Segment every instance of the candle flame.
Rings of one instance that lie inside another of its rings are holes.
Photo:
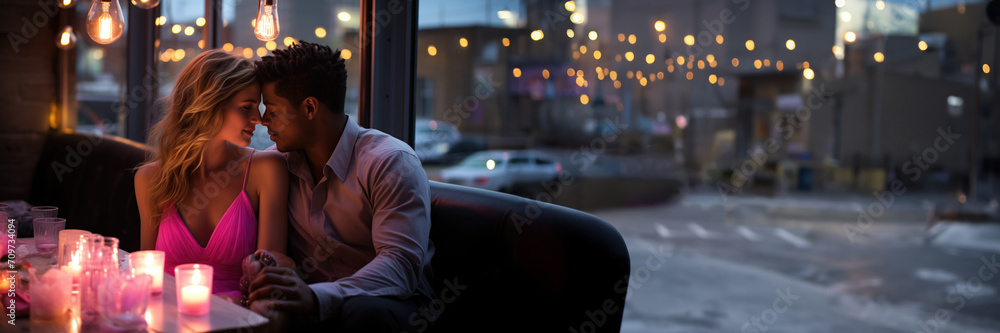
[[[80,320],[81,320],[79,316],[74,316],[74,317],[71,321],[71,328],[70,332],[80,332]]]
[[[196,266],[192,277],[192,281],[191,283],[195,285],[199,285],[200,283],[201,274],[198,268]]]

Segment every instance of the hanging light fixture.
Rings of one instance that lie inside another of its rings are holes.
[[[276,39],[279,34],[279,23],[276,0],[260,0],[260,4],[254,28],[254,34],[260,41],[271,41]]]
[[[66,50],[70,50],[75,47],[76,42],[77,38],[73,31],[71,26],[67,25],[59,34],[57,38],[56,44],[59,49]]]
[[[87,16],[87,31],[89,36],[96,42],[100,44],[109,44],[114,42],[121,37],[125,29],[123,16],[117,0],[95,0],[92,4]]]
[[[157,6],[158,5],[160,1],[158,0],[131,0],[131,3],[137,7],[141,8],[142,9],[150,9]]]
[[[73,6],[76,2],[76,0],[58,0],[57,3],[58,7],[63,8],[68,8]]]

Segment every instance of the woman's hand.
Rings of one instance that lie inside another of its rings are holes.
[[[234,304],[241,305],[240,300],[228,295],[218,294],[214,295],[222,298],[229,302]]]
[[[295,268],[296,264],[293,259],[282,253],[271,251],[269,253],[274,256],[277,262],[277,266],[291,268]]]

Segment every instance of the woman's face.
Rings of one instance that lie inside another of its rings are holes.
[[[260,101],[261,92],[259,84],[255,84],[240,91],[229,100],[224,107],[224,120],[222,128],[217,137],[240,146],[249,146],[256,125],[260,123],[260,114],[258,108]]]

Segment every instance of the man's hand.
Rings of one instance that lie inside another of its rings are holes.
[[[270,302],[275,310],[297,312],[311,315],[317,313],[317,300],[315,295],[306,283],[294,273],[292,269],[285,267],[272,267],[264,267],[251,282],[249,300],[251,304],[258,300],[266,300]]]

